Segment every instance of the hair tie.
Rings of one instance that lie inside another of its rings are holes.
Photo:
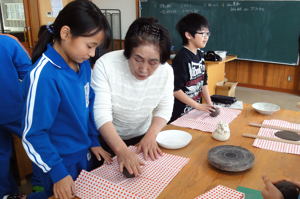
[[[53,24],[49,24],[51,25],[46,25],[47,30],[50,34],[54,35],[54,28]]]

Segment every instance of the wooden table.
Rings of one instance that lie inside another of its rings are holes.
[[[274,152],[269,150],[261,149],[252,146],[254,140],[249,138],[242,137],[241,133],[248,133],[257,134],[260,128],[248,126],[248,122],[254,122],[261,123],[265,120],[274,119],[278,119],[300,124],[300,112],[285,110],[281,110],[270,116],[262,115],[258,113],[248,105],[244,105],[244,109],[240,115],[235,120],[230,123],[231,135],[230,139],[225,142],[220,142],[215,140],[211,137],[211,133],[201,132],[201,131],[184,128],[180,128],[175,126],[169,125],[164,129],[180,129],[188,132],[192,134],[193,138],[190,144],[185,148],[177,150],[164,150],[164,152],[191,158],[189,162],[164,190],[158,198],[184,198],[191,199],[207,191],[220,184],[234,189],[240,186],[261,190],[264,186],[260,176],[266,175],[273,180],[277,180],[285,178],[296,179],[300,180],[300,155],[296,155],[284,153]],[[209,149],[219,145],[232,145],[241,146],[253,152],[255,156],[255,162],[253,168],[245,172],[237,173],[223,172],[215,169],[208,164],[207,155]]]
[[[186,199],[191,199],[207,191],[220,184],[234,189],[239,186],[241,186],[260,190],[264,187],[261,178],[262,175],[266,175],[273,180],[277,180],[285,178],[296,179],[300,180],[300,155],[296,155],[276,152],[257,148],[252,146],[253,139],[242,137],[241,133],[248,133],[257,134],[260,128],[248,126],[248,122],[253,122],[262,123],[263,120],[276,119],[284,120],[295,123],[300,123],[300,112],[285,110],[281,110],[270,116],[262,115],[253,110],[250,105],[244,105],[244,110],[234,121],[230,123],[231,135],[230,139],[225,142],[220,142],[213,139],[210,133],[184,128],[182,128],[171,125],[166,126],[163,130],[172,129],[178,129],[186,131],[192,134],[193,138],[190,144],[184,148],[176,150],[171,150],[163,149],[164,152],[191,158],[188,163],[162,192],[158,198],[161,199],[177,198]],[[207,155],[209,149],[219,145],[234,145],[246,148],[255,154],[255,162],[253,168],[247,171],[238,173],[223,172],[215,169],[208,164]]]

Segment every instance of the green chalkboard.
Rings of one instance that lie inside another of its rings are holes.
[[[206,17],[210,24],[210,30],[212,34],[205,50],[226,50],[230,54],[237,55],[239,59],[294,65],[296,65],[298,60],[299,50],[300,20],[300,1],[242,1],[212,0],[208,1],[198,0],[141,0],[140,3],[141,16],[150,17],[154,17],[170,31],[172,39],[172,43],[176,52],[181,46],[181,40],[175,28],[175,26],[179,19],[190,12],[196,12]]]

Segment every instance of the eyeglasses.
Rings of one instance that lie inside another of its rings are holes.
[[[204,36],[209,37],[210,37],[211,33],[209,32],[197,32],[194,34],[199,34],[203,37],[206,37]]]

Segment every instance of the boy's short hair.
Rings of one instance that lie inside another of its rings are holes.
[[[185,31],[186,32],[190,33],[194,38],[196,31],[200,30],[203,28],[209,28],[209,25],[207,19],[203,16],[199,14],[195,13],[191,13],[187,15],[180,19],[181,20],[177,23],[176,28],[180,35],[181,36],[183,45],[185,45],[189,42],[188,41],[185,35]]]

